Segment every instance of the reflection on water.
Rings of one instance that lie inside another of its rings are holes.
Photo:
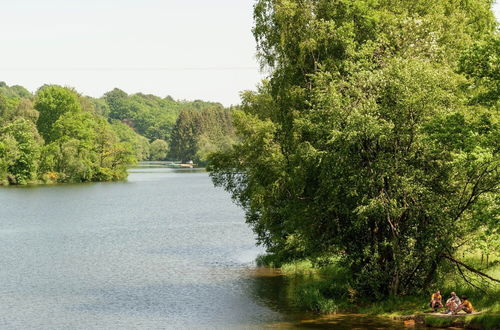
[[[277,270],[265,268],[253,268],[248,270],[249,280],[247,285],[248,293],[252,298],[284,316],[281,321],[270,322],[264,326],[271,328],[283,329],[296,328],[323,328],[344,330],[351,329],[400,329],[404,328],[421,329],[424,328],[409,322],[405,323],[367,315],[357,314],[342,314],[320,315],[313,313],[305,313],[295,308],[290,300],[289,291],[296,284],[292,278],[284,276]]]
[[[155,165],[131,169],[128,182],[46,186],[0,189],[0,329],[84,329],[253,328],[272,327],[281,328],[333,326],[337,329],[363,327],[377,328],[387,326],[386,321],[350,316],[337,316],[333,319],[298,313],[287,299],[287,279],[272,271],[256,268],[253,261],[263,250],[255,246],[253,233],[244,222],[243,212],[232,203],[227,193],[213,187],[205,171],[197,169],[168,169]]]

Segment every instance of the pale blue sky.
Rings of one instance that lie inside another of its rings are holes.
[[[0,80],[10,85],[20,84],[33,91],[45,83],[51,83],[72,86],[82,93],[96,97],[117,86],[129,93],[142,92],[163,96],[170,95],[177,99],[201,99],[219,101],[226,105],[239,103],[239,92],[246,89],[253,89],[261,78],[255,58],[255,43],[251,34],[253,0],[0,0]],[[500,7],[497,3],[494,10],[500,18]]]

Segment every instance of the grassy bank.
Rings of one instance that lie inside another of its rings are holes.
[[[288,278],[287,294],[292,304],[301,309],[321,313],[329,313],[352,312],[382,316],[395,318],[410,315],[420,315],[419,320],[424,321],[426,325],[440,327],[456,325],[479,329],[499,329],[500,319],[500,303],[498,298],[500,294],[500,285],[489,286],[485,293],[468,285],[459,277],[451,272],[439,286],[444,299],[448,298],[451,291],[455,291],[460,295],[466,295],[480,314],[456,318],[445,318],[428,315],[430,311],[428,304],[431,292],[421,294],[391,297],[381,301],[373,301],[360,296],[349,284],[349,277],[347,272],[334,263],[316,268],[310,261],[300,261],[279,265],[269,255],[258,258],[257,263],[262,266],[280,266],[281,273]],[[499,262],[493,262],[489,268],[482,267],[484,271],[495,278],[500,278],[500,266]]]

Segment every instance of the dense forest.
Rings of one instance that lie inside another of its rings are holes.
[[[153,95],[137,94],[129,95],[116,88],[100,98],[87,97],[70,88],[52,85],[44,85],[33,94],[21,86],[10,86],[0,81],[0,184],[16,184],[121,180],[127,176],[126,168],[141,160],[165,160],[192,161],[201,165],[205,164],[208,153],[228,147],[234,138],[231,116],[232,111],[217,103],[199,101],[176,101],[171,97],[161,98]]]
[[[317,266],[335,264],[338,271],[332,280],[301,300],[312,301],[320,296],[355,301],[361,297],[380,298],[424,292],[457,274],[459,283],[484,290],[499,282],[483,264],[473,264],[476,254],[499,255],[499,181],[500,40],[490,0],[457,1],[453,0],[376,1],[320,0],[258,0],[254,8],[254,33],[261,65],[269,75],[256,92],[244,92],[242,107],[234,113],[238,143],[229,149],[210,156],[214,184],[225,187],[246,211],[246,218],[275,264],[307,259]]]

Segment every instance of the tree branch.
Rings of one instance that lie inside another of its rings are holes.
[[[473,273],[477,274],[490,280],[495,282],[500,283],[500,280],[494,278],[486,274],[467,265],[460,261],[455,259],[449,255],[443,254],[442,255],[443,257],[453,262],[457,265],[461,265],[462,266]]]
[[[474,284],[470,281],[467,278],[460,267],[461,266],[457,263],[455,264],[462,277],[465,281],[466,283],[475,288],[479,290],[484,293],[488,293],[485,290]]]

